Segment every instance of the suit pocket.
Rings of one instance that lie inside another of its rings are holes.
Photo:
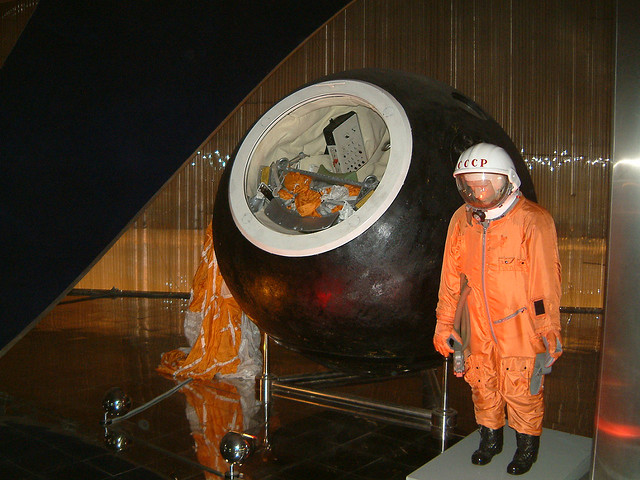
[[[496,391],[498,386],[497,377],[495,373],[495,369],[488,357],[478,354],[471,354],[466,360],[465,365],[466,369],[464,378],[471,387],[480,390],[481,392],[487,389],[491,391]]]
[[[501,390],[507,395],[512,396],[523,397],[530,396],[530,381],[534,365],[534,359],[529,357],[508,357],[501,359],[500,378]]]
[[[498,269],[506,271],[523,271],[527,270],[528,266],[527,260],[525,258],[511,257],[498,257]]]
[[[466,368],[464,378],[472,387],[478,387],[483,386],[482,370],[483,371],[480,357],[476,355],[471,355],[466,359],[465,366]]]

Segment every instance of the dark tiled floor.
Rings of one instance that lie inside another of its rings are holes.
[[[406,475],[440,453],[440,443],[422,428],[412,428],[277,397],[273,399],[268,417],[256,399],[255,382],[192,382],[158,404],[106,430],[99,424],[103,416],[102,401],[108,388],[118,386],[128,393],[137,407],[175,386],[176,382],[155,372],[161,353],[186,344],[181,334],[181,318],[187,303],[182,299],[99,299],[59,305],[0,360],[0,478],[23,479],[217,479],[228,467],[219,454],[220,439],[228,430],[239,430],[256,435],[260,447],[240,469],[248,479],[404,479]],[[591,436],[597,372],[597,353],[587,351],[567,352],[546,382],[547,410],[545,427]],[[355,384],[332,390],[414,407],[431,407],[435,399],[428,379],[434,378],[419,374],[379,382]],[[452,442],[475,429],[467,384],[455,378],[451,381],[451,405],[459,412],[457,433]],[[277,346],[273,346],[272,371],[284,375],[322,370],[319,366]],[[127,438],[128,446],[120,452],[110,447],[117,438]]]
[[[79,437],[74,429],[68,430],[58,420],[35,411],[30,412],[21,406],[19,414],[12,409],[18,402],[5,397],[3,401],[3,419],[0,425],[0,479],[106,479],[117,478],[156,479],[165,478],[141,466],[122,458],[98,442]]]

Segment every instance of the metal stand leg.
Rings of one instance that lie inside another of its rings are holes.
[[[440,439],[442,453],[446,448],[446,441],[451,435],[452,431],[456,425],[457,421],[457,412],[448,405],[448,384],[450,357],[447,357],[443,363],[442,398],[442,407],[433,409],[431,420],[431,432],[433,436]]]
[[[260,383],[260,400],[265,406],[271,403],[271,387],[272,377],[270,373],[269,339],[269,337],[266,333],[262,333],[263,364],[263,372]]]
[[[272,398],[272,390],[271,385],[273,378],[270,372],[269,338],[269,337],[266,333],[262,333],[263,365],[263,373],[260,382],[260,400],[263,406],[264,433],[263,442],[263,447],[265,451],[269,451],[271,447],[269,438],[270,434],[269,429],[270,410]]]
[[[269,336],[263,333],[262,339],[263,357],[263,374],[260,381],[260,400],[264,407],[265,433],[265,447],[268,447],[268,432],[270,409],[274,396],[354,414],[365,417],[382,420],[392,423],[421,429],[442,432],[442,426],[451,427],[455,425],[455,412],[447,407],[446,384],[443,394],[444,408],[432,409],[414,407],[370,399],[345,393],[332,393],[321,388],[389,380],[397,377],[393,375],[386,377],[368,378],[356,375],[337,372],[319,372],[310,374],[292,375],[277,378],[270,373],[269,352]],[[434,390],[439,390],[434,368],[428,376],[435,384]],[[446,430],[437,437],[444,435],[448,437],[450,433]]]

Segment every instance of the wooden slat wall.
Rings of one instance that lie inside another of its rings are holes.
[[[38,0],[11,0],[7,1],[0,1],[0,68],[2,67],[22,32],[26,26],[38,3]]]

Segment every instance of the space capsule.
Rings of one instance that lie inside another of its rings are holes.
[[[399,71],[364,69],[333,74],[298,89],[275,104],[247,132],[228,163],[218,188],[213,217],[214,246],[223,277],[237,302],[261,329],[281,344],[334,369],[364,373],[396,372],[432,366],[441,359],[432,346],[441,263],[449,218],[462,202],[451,176],[460,153],[475,143],[488,142],[502,146],[513,157],[525,196],[535,199],[532,183],[519,152],[503,129],[475,102],[448,85],[426,77]]]

